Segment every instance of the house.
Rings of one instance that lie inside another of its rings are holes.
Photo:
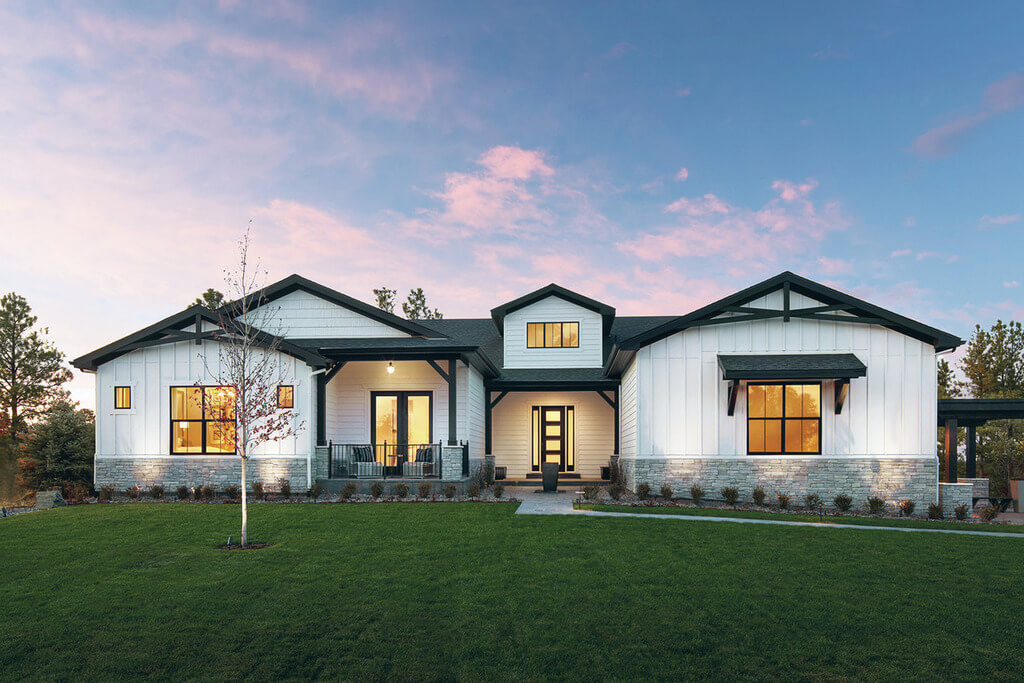
[[[402,319],[295,274],[260,291],[259,301],[272,308],[283,368],[279,404],[302,426],[293,437],[264,446],[250,461],[248,476],[271,484],[285,477],[297,488],[319,480],[392,478],[464,481],[492,457],[498,476],[517,483],[539,478],[542,462],[558,462],[562,478],[600,482],[616,458],[631,488],[644,481],[656,490],[666,483],[682,494],[697,482],[714,498],[724,486],[737,486],[745,499],[758,484],[770,493],[870,496],[934,503],[938,480],[936,355],[961,345],[961,339],[787,271],[686,315],[617,316],[614,307],[553,284],[492,308],[488,318],[413,321]],[[230,304],[216,313],[197,305],[73,361],[76,368],[96,374],[96,485],[226,485],[238,481],[240,462],[209,409],[224,397],[210,384],[206,365],[216,354],[219,319],[232,311]]]

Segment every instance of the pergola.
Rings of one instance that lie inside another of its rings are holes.
[[[966,477],[971,478],[977,477],[976,449],[977,443],[976,428],[991,420],[1008,419],[1024,419],[1024,399],[938,399],[938,425],[944,427],[944,447],[947,481],[953,483],[957,482],[957,430],[961,425],[967,428]]]

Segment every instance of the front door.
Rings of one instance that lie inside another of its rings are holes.
[[[533,456],[532,469],[537,472],[543,462],[559,463],[559,472],[571,472],[575,470],[574,453],[574,406],[533,406]]]
[[[432,392],[371,392],[371,427],[377,460],[385,465],[387,475],[397,475],[409,454],[416,452],[416,447],[432,443]]]

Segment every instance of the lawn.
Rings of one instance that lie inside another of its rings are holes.
[[[264,551],[230,552],[214,548],[236,530],[239,508],[231,505],[127,504],[79,506],[0,520],[0,679],[251,678],[537,679],[682,678],[1016,678],[1024,668],[1020,631],[1024,544],[1017,539],[617,518],[513,516],[514,504],[254,505],[250,514],[255,538],[275,544]]]

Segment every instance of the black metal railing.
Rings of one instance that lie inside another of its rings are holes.
[[[442,450],[442,442],[413,444],[403,443],[359,443],[341,444],[329,442],[328,476],[333,479],[356,478],[439,478],[441,474]]]

